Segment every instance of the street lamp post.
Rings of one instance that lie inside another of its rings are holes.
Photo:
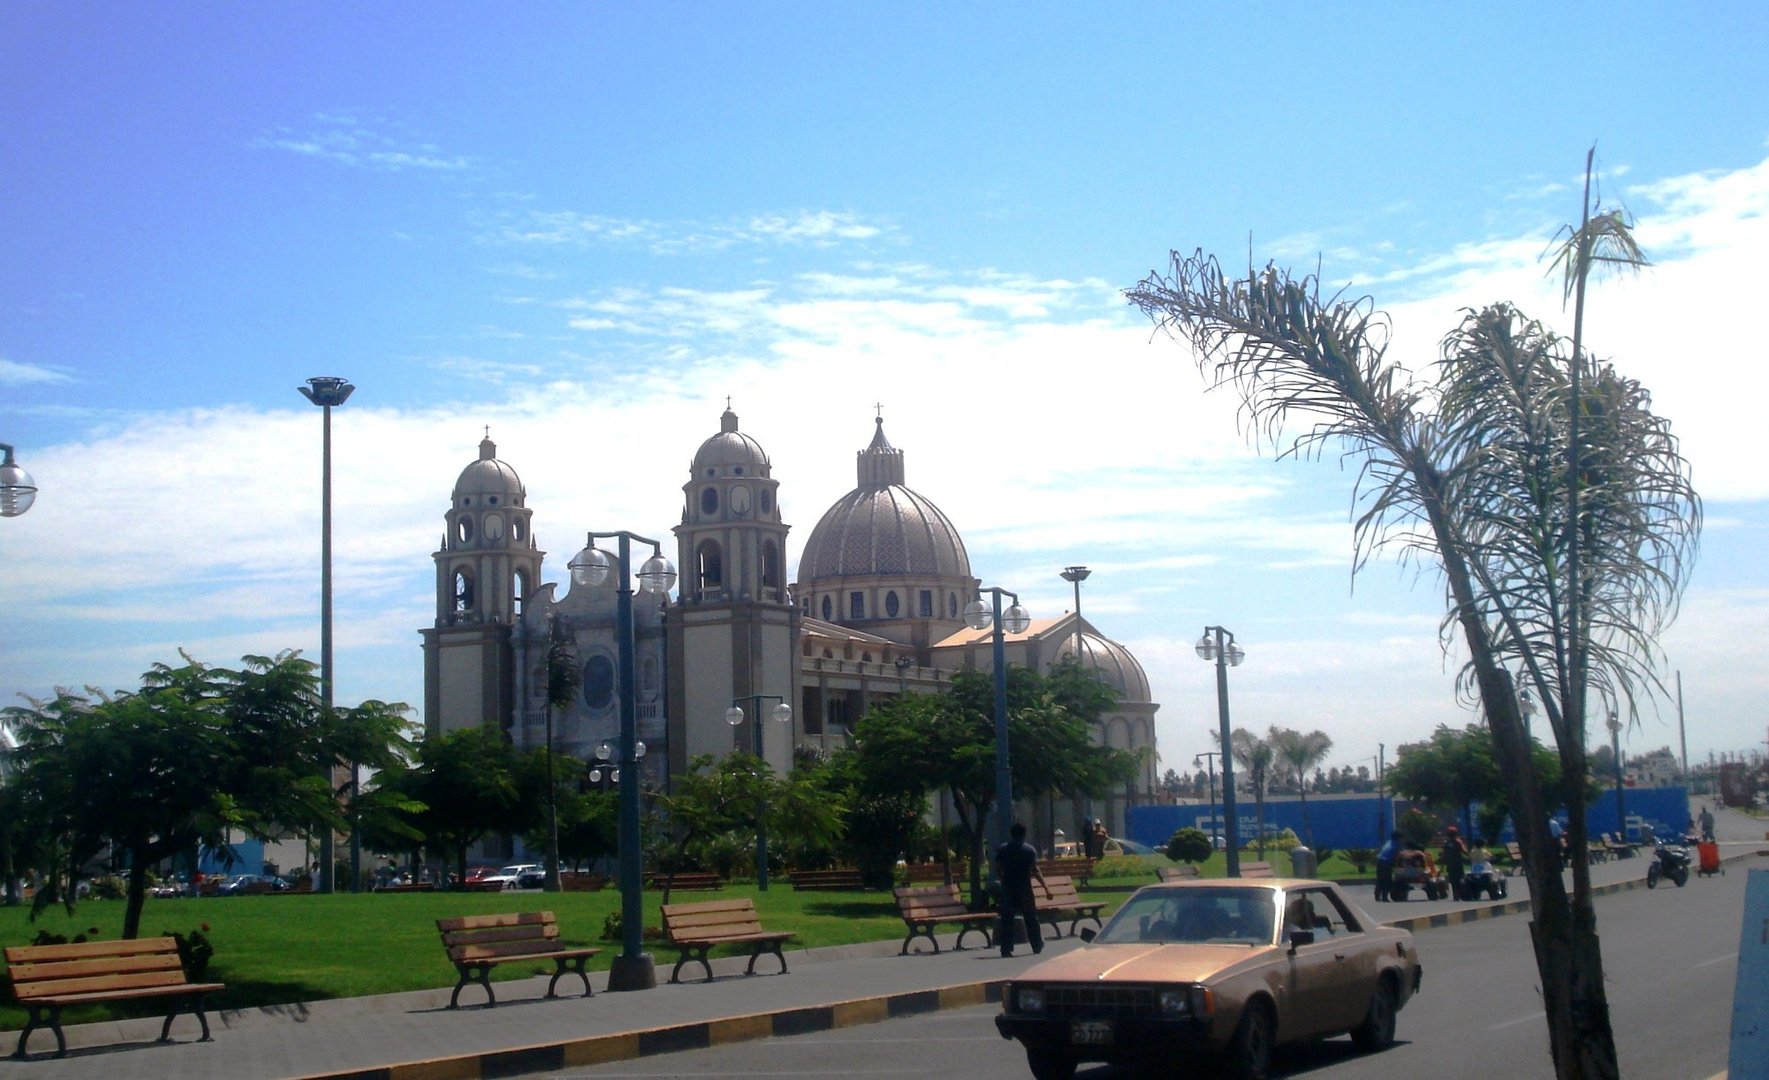
[[[1238,820],[1233,770],[1233,761],[1227,676],[1227,668],[1241,664],[1245,654],[1235,641],[1233,633],[1219,626],[1207,626],[1194,649],[1201,659],[1215,662],[1219,718],[1219,732],[1223,778],[1223,800],[1226,852],[1226,873],[1231,879],[1240,877]]]
[[[0,443],[0,492],[0,517],[16,517],[25,513],[32,505],[38,489],[30,475],[21,467],[16,464],[13,445]]]
[[[619,878],[622,918],[622,953],[611,961],[608,990],[638,990],[656,986],[654,959],[643,950],[642,854],[640,850],[640,789],[638,763],[641,751],[636,735],[636,700],[630,542],[650,544],[654,553],[638,570],[641,590],[649,595],[666,594],[676,581],[676,570],[662,554],[660,542],[625,531],[588,533],[586,547],[567,564],[574,583],[594,587],[608,581],[611,571],[617,573],[616,634],[619,693],[619,771],[629,780],[619,788]],[[596,547],[596,539],[617,539],[617,558]]]
[[[1211,829],[1212,847],[1214,847],[1215,826],[1214,820],[1216,801],[1215,774],[1215,759],[1222,757],[1220,752],[1206,751],[1194,756],[1194,769],[1202,762],[1208,767],[1208,784],[1210,812],[1212,816]]]
[[[308,386],[296,388],[313,404],[322,408],[323,420],[322,485],[321,667],[321,704],[323,713],[330,720],[334,702],[332,609],[331,408],[344,404],[356,387],[342,377],[321,376],[307,379]],[[327,893],[335,891],[333,831],[329,825],[322,830],[320,849],[321,876],[319,890]],[[360,889],[360,836],[353,820],[351,832],[351,892]],[[357,794],[358,766],[354,760],[351,764],[351,791],[353,803]],[[332,787],[333,778],[328,768],[328,788]]]
[[[756,717],[752,725],[754,755],[765,763],[764,742],[764,726],[761,721],[759,702],[769,700],[777,702],[770,714],[777,723],[790,723],[793,714],[790,706],[781,695],[767,694],[753,694],[734,698],[725,715],[728,724],[734,728],[744,723],[745,713],[738,703],[747,701],[755,704]],[[757,807],[756,868],[758,891],[768,891],[767,865],[768,847],[765,807]]]
[[[1616,711],[1611,708],[1608,718],[1608,728],[1612,737],[1612,748],[1615,760],[1615,798],[1618,822],[1618,835],[1626,839],[1627,834],[1624,795],[1624,774],[1620,743],[1621,724]]]
[[[1060,576],[1066,581],[1072,584],[1074,591],[1074,613],[1076,617],[1073,652],[1074,659],[1078,664],[1082,662],[1081,649],[1081,582],[1090,577],[1091,571],[1087,566],[1076,565],[1065,567]],[[1090,793],[1086,798],[1086,817],[1091,824],[1094,813],[1092,797]],[[1054,793],[1053,795],[1053,818],[1054,816]]]
[[[1012,798],[1007,709],[1007,686],[1004,641],[1004,633],[1023,633],[1030,625],[1030,615],[1020,604],[1016,593],[996,587],[979,588],[979,597],[966,606],[964,616],[967,625],[977,630],[993,627],[992,637],[994,677],[994,717],[996,741],[996,789],[997,807],[996,842],[998,847],[1007,843],[1012,822]],[[993,605],[984,602],[980,596],[984,591],[992,594]],[[1003,612],[1002,599],[1004,595],[1012,598],[1012,604]]]

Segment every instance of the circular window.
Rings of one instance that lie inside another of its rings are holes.
[[[887,593],[885,601],[885,608],[887,617],[894,618],[898,616],[900,608],[898,595],[893,591]]]
[[[719,504],[719,496],[717,490],[712,487],[708,487],[703,490],[701,497],[701,506],[703,514],[711,515],[717,512]]]
[[[615,674],[613,662],[607,655],[592,655],[584,665],[582,684],[585,704],[593,711],[602,711],[609,708],[614,698]]]
[[[498,500],[497,496],[493,495],[488,497],[488,501],[490,505],[496,505]]]

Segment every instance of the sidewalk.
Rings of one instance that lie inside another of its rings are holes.
[[[988,949],[950,950],[952,935],[941,935],[942,953],[899,957],[899,940],[787,953],[790,974],[742,976],[745,959],[714,960],[715,981],[668,984],[674,950],[656,952],[659,986],[651,991],[605,993],[605,974],[592,980],[595,996],[544,1000],[545,977],[496,984],[499,1006],[445,1009],[452,988],[212,1014],[213,1043],[194,1043],[197,1025],[189,1016],[174,1022],[172,1044],[155,1044],[161,1020],[148,1019],[68,1027],[69,1057],[6,1063],[0,1074],[37,1080],[88,1077],[102,1070],[108,1080],[175,1076],[183,1080],[314,1077],[413,1080],[523,1075],[763,1037],[812,1032],[996,1000],[1000,984],[1035,962],[1023,949],[1009,960]],[[1509,899],[1496,903],[1419,902],[1376,904],[1357,886],[1352,897],[1380,921],[1419,931],[1527,910],[1527,883],[1516,876]],[[1644,886],[1645,857],[1597,864],[1591,874],[1599,894]],[[1728,861],[1753,856],[1765,843],[1724,844]],[[47,1032],[32,1035],[37,1054],[54,1047]],[[1078,938],[1050,942],[1052,953],[1079,947]],[[476,987],[467,989],[462,1001],[478,1002]]]

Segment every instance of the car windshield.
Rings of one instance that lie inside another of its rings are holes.
[[[1271,891],[1264,889],[1225,886],[1215,887],[1142,890],[1131,898],[1095,939],[1097,943],[1113,944],[1158,942],[1163,943],[1269,945],[1274,941],[1275,913]]]

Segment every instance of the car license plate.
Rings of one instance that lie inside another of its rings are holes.
[[[1090,1045],[1094,1046],[1111,1045],[1113,1041],[1113,1030],[1110,1021],[1073,1021],[1071,1025],[1071,1042],[1075,1045]]]

